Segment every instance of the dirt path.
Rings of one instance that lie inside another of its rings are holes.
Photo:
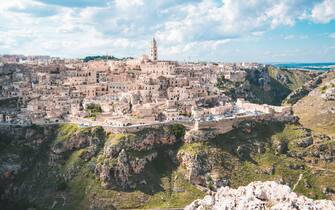
[[[294,185],[292,189],[293,192],[295,189],[298,185],[303,177],[303,174],[299,174],[299,177],[297,181]]]

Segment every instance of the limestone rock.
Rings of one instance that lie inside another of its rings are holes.
[[[136,175],[140,175],[144,170],[146,165],[158,156],[157,148],[162,145],[166,145],[175,144],[179,139],[173,134],[172,129],[169,127],[158,129],[146,130],[136,133],[136,135],[125,135],[114,144],[112,140],[105,143],[102,154],[98,158],[98,162],[95,168],[96,175],[100,178],[101,184],[104,188],[109,188],[112,186],[119,186],[124,189],[134,188],[136,184],[140,184],[141,180],[136,180]]]
[[[306,138],[305,138],[297,142],[297,145],[300,147],[307,147],[313,144],[313,139],[312,137],[308,137]]]
[[[195,154],[183,153],[179,153],[178,155],[178,159],[181,165],[187,169],[187,178],[190,182],[194,184],[205,185],[205,176],[208,171],[210,171],[210,165],[207,161],[207,154],[205,153]]]
[[[288,151],[288,142],[284,140],[280,141],[275,141],[274,143],[274,147],[277,155],[278,154],[286,154]]]
[[[186,210],[193,210],[208,209],[219,210],[223,209],[230,210],[263,210],[267,209],[276,210],[310,209],[317,210],[335,210],[335,202],[328,200],[313,200],[304,196],[300,196],[293,192],[291,190],[288,186],[279,184],[273,181],[261,182],[257,181],[251,183],[247,186],[239,187],[238,189],[234,189],[227,187],[222,187],[213,195],[208,195],[203,199],[199,199],[193,202],[184,208]]]
[[[214,131],[195,130],[190,130],[185,133],[184,142],[188,143],[204,141],[209,141],[207,140],[212,139],[217,136],[217,133]]]

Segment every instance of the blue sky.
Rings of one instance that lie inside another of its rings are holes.
[[[159,58],[177,60],[238,62],[243,61],[268,62],[320,62],[335,61],[335,0],[163,0],[0,0],[0,54],[49,55],[63,57],[82,57],[87,55],[110,54],[118,57],[129,56],[137,56],[149,53],[149,42],[153,35],[157,38],[159,50]]]

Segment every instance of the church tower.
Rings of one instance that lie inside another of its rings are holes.
[[[157,61],[157,43],[154,37],[153,38],[151,44],[151,57],[152,61]]]

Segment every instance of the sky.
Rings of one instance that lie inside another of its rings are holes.
[[[70,58],[80,58],[89,55],[112,55],[118,57],[137,57],[144,54],[149,54],[150,41],[154,35],[158,43],[158,55],[159,59],[186,61],[255,62],[335,62],[335,0],[0,0],[0,54],[47,55]]]

